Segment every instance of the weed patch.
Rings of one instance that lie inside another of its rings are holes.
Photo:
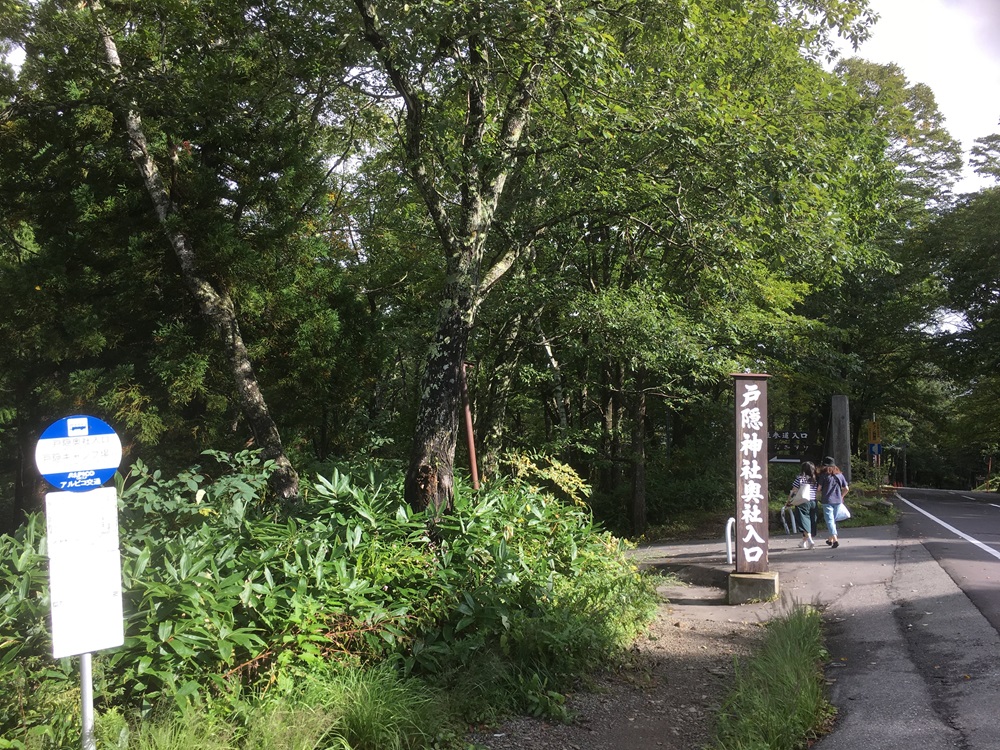
[[[826,699],[821,664],[827,655],[823,642],[821,621],[818,611],[811,607],[794,606],[785,616],[768,622],[765,639],[752,657],[736,664],[734,687],[724,703],[718,719],[715,750],[794,750],[804,745],[828,719],[833,709]]]
[[[559,716],[565,688],[627,646],[655,612],[654,588],[625,557],[625,544],[594,525],[588,510],[517,480],[496,482],[475,494],[460,486],[453,513],[436,522],[432,539],[428,519],[402,502],[401,475],[393,470],[329,471],[308,485],[303,501],[279,508],[265,495],[269,466],[249,451],[234,456],[210,453],[218,469],[196,467],[169,478],[138,463],[119,487],[126,644],[94,657],[97,706],[110,747],[134,747],[139,736],[152,747],[208,746],[186,740],[195,733],[227,747],[253,747],[254,738],[276,731],[291,748],[345,742],[354,748],[424,747],[450,734],[453,721],[492,718],[512,710]],[[46,747],[65,747],[78,731],[78,680],[73,662],[51,660],[43,518],[33,515],[14,537],[0,537],[0,684],[0,734],[22,744],[34,736]],[[292,739],[296,727],[313,740]],[[444,716],[430,725],[424,716]],[[287,746],[276,735],[273,747]]]

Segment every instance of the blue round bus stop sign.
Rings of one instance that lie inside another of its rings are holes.
[[[122,456],[121,441],[113,429],[106,423],[92,416],[78,415],[61,419],[49,426],[42,434],[36,446],[35,455],[36,466],[43,477],[56,488],[62,491],[82,492],[97,489],[112,477],[119,466]]]

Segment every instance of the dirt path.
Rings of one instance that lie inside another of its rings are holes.
[[[692,750],[707,746],[712,738],[714,720],[729,689],[734,656],[746,656],[763,633],[762,622],[775,611],[776,605],[760,604],[731,607],[725,604],[725,591],[711,585],[660,586],[659,592],[665,600],[647,634],[639,639],[624,667],[600,677],[593,692],[570,696],[569,706],[576,719],[566,725],[525,718],[516,718],[491,731],[474,734],[469,741],[489,750]]]

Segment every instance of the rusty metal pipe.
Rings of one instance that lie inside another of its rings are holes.
[[[468,391],[467,381],[466,362],[463,361],[461,371],[461,392],[465,418],[465,426],[470,465],[472,485],[474,490],[479,490],[479,482],[473,426],[473,422]]]

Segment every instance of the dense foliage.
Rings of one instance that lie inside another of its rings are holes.
[[[126,645],[94,657],[100,710],[148,716],[165,703],[222,702],[247,690],[291,692],[308,673],[386,665],[401,674],[432,679],[438,688],[454,686],[467,719],[513,708],[542,713],[558,712],[564,687],[627,645],[651,615],[655,598],[649,585],[625,559],[622,543],[593,527],[588,510],[519,481],[498,484],[476,495],[460,490],[454,513],[435,527],[431,541],[426,520],[401,501],[400,472],[365,471],[358,482],[335,470],[313,482],[297,506],[279,512],[263,499],[268,466],[246,452],[166,477],[138,463],[123,484],[120,510]],[[6,687],[0,700],[0,732],[10,739],[45,736],[58,747],[78,720],[77,684],[69,659],[51,664],[43,520],[33,515],[17,534],[0,541],[0,634],[0,680]]]
[[[278,449],[256,413],[265,403],[295,466],[369,451],[410,460],[406,486],[413,505],[448,504],[459,428],[460,363],[475,360],[468,382],[483,466],[491,473],[506,450],[544,451],[570,463],[591,482],[616,529],[642,531],[649,510],[659,522],[670,507],[704,503],[683,487],[705,467],[672,459],[700,450],[700,415],[725,409],[727,373],[750,366],[781,372],[788,337],[807,335],[811,322],[794,307],[844,271],[879,263],[878,231],[895,199],[888,137],[857,88],[819,65],[834,32],[861,39],[870,21],[861,2],[747,3],[632,0],[616,8],[583,1],[555,9],[542,5],[415,3],[383,9],[372,3],[298,4],[282,15],[256,3],[73,5],[54,1],[16,6],[4,33],[27,53],[20,69],[3,70],[4,127],[0,132],[0,286],[17,304],[0,311],[0,435],[15,507],[7,509],[7,528],[41,499],[30,463],[31,446],[43,424],[73,409],[97,414],[121,429],[134,457],[177,469],[202,448],[237,450],[250,440],[272,457]],[[843,381],[832,380],[809,396],[819,404]]]
[[[32,463],[35,441],[49,422],[72,413],[91,413],[114,425],[125,445],[122,521],[129,642],[97,663],[104,697],[125,711],[287,685],[322,664],[389,665],[393,675],[457,685],[475,715],[487,685],[507,685],[524,707],[556,712],[561,682],[623,643],[642,619],[648,593],[605,530],[634,535],[731,504],[732,371],[770,372],[770,428],[807,432],[804,456],[820,458],[832,394],[849,396],[856,465],[867,464],[867,420],[880,421],[885,461],[875,479],[958,487],[997,481],[998,306],[997,189],[962,198],[951,194],[962,161],[929,89],[897,68],[833,56],[832,38],[864,39],[873,21],[865,0],[650,0],[521,2],[245,0],[94,2],[0,0],[0,53],[23,51],[23,63],[0,60],[0,378],[0,668],[4,673],[0,721],[58,742],[74,703],[69,665],[46,658],[43,484]],[[982,174],[1000,176],[1000,136],[986,136],[973,153]],[[384,468],[359,482],[329,467],[370,461]],[[487,487],[474,495],[465,484],[474,449]],[[287,481],[266,490],[260,461]],[[186,469],[205,449],[221,466]],[[473,658],[483,682],[461,686]],[[471,449],[460,439],[467,396]]]

